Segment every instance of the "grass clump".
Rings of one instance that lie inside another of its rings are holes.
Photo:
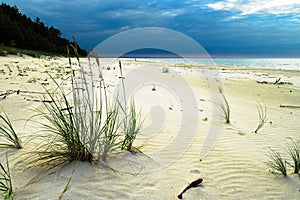
[[[47,140],[36,152],[35,163],[60,165],[72,160],[88,161],[92,163],[106,165],[107,157],[109,153],[115,150],[120,149],[132,150],[132,144],[139,129],[136,120],[137,116],[133,102],[131,105],[130,115],[125,117],[127,121],[126,126],[125,133],[122,132],[121,127],[123,120],[120,116],[127,109],[123,109],[120,102],[111,103],[101,71],[99,71],[97,83],[95,80],[95,72],[92,71],[90,63],[89,70],[80,65],[79,58],[77,58],[80,69],[71,75],[72,89],[69,94],[66,93],[60,84],[59,84],[51,77],[56,86],[55,91],[46,90],[47,94],[45,98],[51,100],[44,103],[46,110],[45,112],[39,111],[39,115],[47,121],[44,123],[40,123],[44,128],[43,132],[48,134],[43,138]],[[101,67],[96,59],[99,68]]]
[[[221,95],[222,99],[220,103],[219,104],[220,109],[222,110],[224,115],[225,121],[225,123],[230,123],[230,106],[227,99],[224,94],[221,88],[219,88],[219,91]]]
[[[162,73],[169,73],[169,68],[165,67],[162,68]]]
[[[52,103],[44,103],[45,109],[46,107],[46,112],[39,111],[39,116],[47,120],[47,123],[40,123],[44,128],[45,133],[49,133],[44,139],[47,141],[45,150],[37,151],[38,155],[39,155],[38,159],[43,162],[54,161],[59,160],[63,162],[66,160],[72,161],[75,160],[88,161],[92,162],[93,156],[84,145],[82,135],[80,134],[79,119],[78,117],[85,117],[74,114],[73,107],[68,99],[66,94],[58,83],[51,77],[57,87],[53,92],[46,90],[48,99],[49,97]]]
[[[120,143],[120,140],[119,140],[121,136],[119,132],[120,124],[118,119],[119,115],[119,106],[117,103],[106,113],[106,117],[102,130],[102,135],[100,142],[101,155],[100,159],[99,159],[102,164],[106,164],[107,157],[109,152],[115,150],[119,147]]]
[[[60,84],[57,83],[54,78],[50,76],[56,87],[54,91],[46,90],[47,95],[44,97],[50,99],[50,103],[45,102],[44,105],[46,109],[45,113],[40,110],[38,115],[47,120],[45,123],[40,123],[44,128],[44,132],[48,134],[44,137],[45,141],[45,144],[41,145],[36,152],[37,157],[33,159],[33,163],[58,165],[70,161],[76,160],[83,161],[87,161],[97,164],[98,154],[100,154],[102,149],[101,136],[106,126],[103,126],[103,102],[101,94],[100,97],[100,110],[94,110],[97,102],[94,100],[95,92],[93,88],[94,84],[93,80],[88,76],[92,76],[91,69],[88,73],[82,66],[79,59],[79,55],[77,49],[77,44],[73,36],[73,45],[70,45],[73,49],[80,68],[79,72],[79,77],[75,77],[75,71],[71,74],[72,89],[70,93],[66,93]],[[70,66],[72,66],[69,48],[67,46],[67,52]],[[104,81],[103,79],[99,83],[101,88]]]
[[[267,165],[272,169],[277,172],[280,172],[282,175],[287,176],[287,170],[286,163],[283,159],[280,153],[275,151],[271,149],[270,150],[268,153],[269,160],[267,161]]]
[[[300,145],[298,141],[295,141],[293,140],[289,143],[287,143],[287,152],[291,157],[293,161],[294,173],[299,173],[300,167]]]
[[[259,102],[257,106],[259,118],[257,127],[255,131],[253,132],[257,133],[259,129],[260,130],[263,127],[267,120],[267,109],[265,103],[263,107]]]
[[[133,143],[136,138],[137,135],[142,127],[143,121],[142,119],[141,121],[141,112],[136,113],[136,108],[134,98],[131,98],[130,104],[128,109],[126,98],[125,90],[125,86],[122,67],[121,61],[119,61],[119,66],[120,72],[122,79],[121,78],[122,84],[122,90],[124,98],[124,106],[120,106],[121,110],[122,111],[124,115],[124,119],[122,120],[123,124],[122,131],[124,135],[121,144],[121,148],[122,150],[126,150],[132,152],[139,150],[135,147],[133,147]],[[121,103],[123,102],[118,102]]]
[[[0,114],[0,138],[4,139],[4,144],[1,140],[0,147],[3,147],[22,149],[22,144],[21,140],[18,136],[12,125],[12,124],[7,115],[5,113],[4,115]]]
[[[276,83],[276,85],[293,85],[293,83],[291,82],[280,82]]]
[[[1,170],[0,173],[0,191],[5,195],[4,199],[10,199],[11,196],[13,200],[13,189],[11,176],[10,171],[8,159],[6,154],[6,166],[4,166],[1,162],[0,165]]]
[[[129,114],[126,116],[125,117],[123,129],[124,134],[124,138],[122,144],[121,149],[124,149],[129,151],[132,152],[134,151],[133,143],[136,138],[137,135],[142,127],[143,122],[141,119],[141,112],[137,113],[135,104],[134,99],[131,99],[129,110]]]
[[[137,121],[137,115],[135,111],[134,103],[131,104],[129,115],[125,117],[126,122],[124,127],[126,127],[122,133],[121,125],[125,121],[120,117],[126,110],[126,102],[123,109],[121,102],[117,100],[113,104],[113,99],[108,94],[107,87],[100,68],[99,57],[94,52],[92,56],[97,60],[94,69],[98,69],[98,71],[93,70],[91,62],[87,67],[81,65],[77,51],[75,39],[73,38],[75,44],[71,46],[77,56],[79,70],[75,71],[71,74],[72,89],[70,93],[66,93],[62,86],[51,77],[56,86],[55,90],[46,90],[46,94],[45,99],[50,99],[47,101],[43,101],[46,111],[39,111],[38,115],[45,119],[47,122],[37,122],[44,127],[43,132],[47,134],[42,138],[46,140],[37,150],[33,162],[40,164],[48,164],[52,163],[56,166],[60,164],[64,164],[68,161],[78,160],[83,161],[88,161],[95,164],[101,164],[106,165],[107,158],[109,153],[115,150],[120,149],[132,150],[132,144],[140,128]],[[125,94],[124,82],[122,81],[124,93]],[[69,63],[71,67],[71,59],[69,56]],[[121,71],[121,77],[123,77],[122,70]]]

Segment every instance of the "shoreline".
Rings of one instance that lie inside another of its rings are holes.
[[[204,65],[198,66],[191,64],[186,64],[170,63],[150,61],[141,61],[123,60],[124,64],[135,65],[150,65],[160,67],[162,71],[163,68],[174,67],[174,70],[179,69],[184,69],[195,70],[192,73],[196,70],[215,70],[225,79],[230,77],[230,74],[233,74],[232,77],[238,79],[247,79],[257,81],[265,81],[269,83],[276,82],[277,79],[280,78],[282,83],[290,83],[297,86],[300,86],[300,70],[267,69],[257,68],[236,67],[220,66],[215,65],[213,66],[206,66]]]
[[[279,70],[298,71],[300,70],[299,66],[300,60],[300,58],[282,58],[284,59],[278,58],[252,58],[253,61],[258,60],[256,61],[261,60],[261,63],[258,62],[254,64],[255,63],[251,63],[245,62],[246,61],[250,59],[246,58],[226,58],[224,59],[220,58],[214,59],[216,58],[144,58],[122,58],[120,59],[131,61],[141,62],[162,63],[167,63],[176,65],[176,64],[184,66],[186,63],[190,63],[188,65],[200,66],[205,66],[205,64],[209,64],[211,66],[215,66],[227,68],[227,67],[231,68],[242,69],[264,69]],[[278,65],[288,66],[290,64],[283,62],[285,63],[274,63],[272,62],[273,67],[266,67],[268,66],[260,67],[254,65],[264,65],[266,61],[270,62],[275,60],[277,61],[284,60],[291,62],[297,60],[297,63],[292,63],[297,65],[298,67],[297,69],[294,65],[293,69],[285,69],[284,67],[278,68],[274,66]],[[232,62],[220,64],[219,60],[224,60],[231,61],[232,59]],[[246,63],[241,64],[242,60]]]

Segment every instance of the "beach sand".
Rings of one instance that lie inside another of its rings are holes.
[[[11,170],[15,199],[58,199],[71,176],[71,182],[61,199],[177,199],[177,195],[190,183],[199,178],[204,178],[200,187],[192,188],[183,194],[183,199],[300,199],[300,178],[289,168],[287,177],[269,172],[270,168],[265,163],[268,159],[267,154],[270,148],[280,152],[290,163],[291,161],[285,150],[287,141],[291,139],[299,140],[300,120],[300,108],[279,107],[282,105],[300,105],[300,72],[268,69],[249,69],[233,67],[218,67],[214,69],[200,69],[189,66],[175,66],[165,63],[153,63],[144,61],[122,60],[122,65],[124,69],[125,83],[128,95],[134,94],[137,105],[145,119],[144,125],[135,142],[136,146],[143,145],[141,149],[143,153],[115,152],[109,155],[107,164],[116,171],[101,166],[97,167],[87,162],[73,162],[63,167],[47,170],[37,167],[29,168],[24,164],[31,151],[35,148],[35,144],[31,142],[30,137],[37,135],[39,128],[27,119],[35,114],[34,109],[45,109],[41,100],[44,87],[54,87],[47,72],[59,82],[63,82],[65,89],[70,91],[70,81],[64,81],[71,72],[66,58],[36,58],[12,56],[8,57],[0,57],[0,107],[9,117],[24,142],[24,147],[20,150],[1,149],[0,163],[5,163],[5,154],[7,153]],[[215,71],[221,81],[217,83],[222,88],[231,108],[231,124],[225,124],[218,111],[216,99],[211,98],[216,88],[209,88],[209,82],[216,82],[216,77],[205,78],[205,71]],[[117,63],[107,59],[100,59],[104,77],[112,94],[116,91],[120,75]],[[258,123],[257,102],[267,106],[267,122],[255,135],[254,131]],[[207,140],[207,134],[212,126],[220,132],[213,132],[215,144],[212,148],[208,148],[205,154],[201,153]],[[281,85],[256,83],[260,81],[275,82],[280,77],[281,81],[294,83]],[[170,70],[166,73],[162,72],[164,66]]]

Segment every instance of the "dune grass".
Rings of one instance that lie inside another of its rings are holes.
[[[169,68],[165,67],[162,68],[162,73],[169,73]]]
[[[291,157],[293,161],[294,173],[299,173],[300,167],[300,146],[299,141],[292,140],[291,142],[287,143],[287,152]]]
[[[100,94],[95,98],[96,92],[92,86],[94,84],[87,76],[87,72],[81,71],[79,80],[76,80],[75,77],[71,77],[72,83],[72,90],[70,94],[67,94],[60,85],[52,78],[57,88],[52,92],[48,90],[45,98],[49,99],[54,103],[43,103],[47,110],[38,114],[48,122],[40,123],[44,128],[44,132],[49,134],[44,137],[47,141],[42,146],[37,152],[39,154],[38,159],[41,163],[47,163],[52,162],[58,165],[72,160],[88,161],[96,164],[100,161],[105,164],[107,153],[111,151],[119,145],[118,142],[119,134],[118,109],[117,105],[110,106],[106,94],[103,80],[100,80],[99,85]]]
[[[2,138],[1,140],[0,147],[9,148],[15,148],[20,149],[22,148],[22,144],[21,140],[14,129],[11,122],[6,114],[2,115],[1,113],[0,115],[0,138]]]
[[[43,118],[35,121],[43,127],[42,131],[45,135],[41,136],[42,141],[30,162],[35,165],[57,166],[63,164],[76,160],[83,161],[88,161],[95,164],[101,164],[106,165],[108,154],[113,151],[118,149],[123,150],[132,150],[132,144],[140,128],[138,119],[137,121],[138,116],[135,111],[134,103],[131,104],[129,115],[125,115],[125,119],[121,118],[126,110],[126,101],[120,102],[117,97],[109,96],[97,53],[93,52],[88,56],[89,65],[83,66],[79,58],[75,37],[71,46],[74,51],[78,63],[79,69],[73,72],[67,80],[71,80],[71,91],[67,93],[62,86],[63,84],[58,83],[54,78],[49,76],[55,85],[55,89],[49,90],[45,88],[46,92],[44,98],[49,100],[44,102],[45,111],[38,110],[37,116]],[[66,52],[68,53],[70,67],[72,66],[69,47]],[[96,63],[95,67],[90,61],[91,57],[95,57]],[[125,127],[126,131],[122,131],[121,125],[123,124],[126,119]],[[125,98],[125,88],[123,79],[122,77],[123,92]],[[123,77],[121,62],[119,62],[121,75]],[[118,99],[115,102],[113,98]],[[123,102],[125,106],[122,108]]]
[[[5,195],[4,199],[13,199],[13,189],[11,176],[10,171],[8,159],[7,154],[6,155],[6,166],[4,166],[1,162],[0,165],[0,170],[1,168],[0,175],[0,191]]]
[[[129,112],[125,117],[123,129],[124,137],[121,147],[121,149],[124,149],[128,151],[133,152],[135,148],[134,146],[133,148],[133,143],[136,138],[137,135],[142,127],[143,121],[141,118],[141,112],[136,113],[136,108],[134,99],[132,98],[130,103]]]
[[[70,78],[72,83],[72,89],[70,93],[65,92],[61,85],[54,78],[50,76],[56,87],[55,91],[50,91],[46,89],[47,94],[44,98],[50,99],[52,103],[44,103],[46,110],[45,112],[38,111],[40,116],[47,121],[44,123],[39,123],[44,127],[44,131],[48,135],[44,137],[45,141],[44,144],[38,147],[34,163],[45,164],[53,163],[54,166],[75,160],[86,161],[97,164],[101,154],[106,153],[110,148],[111,144],[105,144],[110,140],[106,138],[105,134],[113,129],[111,125],[114,111],[111,112],[108,108],[107,96],[103,98],[104,79],[100,78],[99,84],[100,94],[96,100],[94,99],[96,94],[94,87],[93,74],[91,68],[85,69],[81,64],[77,50],[77,46],[74,36],[73,38],[74,44],[71,46],[76,56],[80,68],[77,72],[78,77],[76,77],[74,69]],[[67,52],[70,66],[72,65],[69,48],[67,48]],[[96,105],[99,105],[96,109]],[[104,95],[106,95],[105,90]]]
[[[133,147],[133,143],[143,124],[143,120],[141,118],[141,112],[136,113],[136,107],[135,102],[133,96],[131,99],[129,107],[127,104],[126,97],[126,93],[124,80],[123,73],[122,64],[120,60],[119,62],[119,66],[120,74],[122,78],[121,80],[122,86],[122,91],[124,99],[123,102],[119,102],[120,108],[120,110],[124,116],[122,120],[121,132],[123,133],[123,138],[121,144],[121,148],[122,150],[126,150],[132,152],[134,152],[139,149],[137,147]],[[120,104],[123,103],[123,106]]]
[[[257,133],[259,129],[260,130],[263,127],[267,120],[267,109],[265,103],[263,107],[262,104],[258,103],[257,107],[258,111],[258,114],[259,118],[257,127],[255,131],[253,132]]]
[[[79,69],[71,74],[72,88],[71,92],[67,93],[55,79],[51,77],[56,87],[54,90],[46,90],[46,94],[45,99],[49,99],[51,103],[45,102],[44,104],[46,111],[38,111],[38,116],[47,119],[42,122],[37,121],[43,128],[43,132],[47,135],[42,137],[45,142],[37,148],[35,157],[32,163],[45,164],[49,165],[50,163],[56,166],[62,164],[75,160],[88,161],[93,163],[106,165],[108,153],[118,149],[132,151],[132,144],[140,128],[139,116],[136,112],[134,103],[131,104],[129,115],[126,115],[125,131],[122,131],[121,125],[124,124],[124,120],[120,116],[126,110],[118,100],[113,103],[109,97],[104,78],[103,77],[98,58],[96,59],[99,70],[98,79],[95,83],[95,76],[90,63],[89,67],[83,67],[77,57]]]
[[[221,88],[219,88],[219,92],[220,92],[222,99],[220,103],[219,101],[219,106],[222,111],[224,115],[225,121],[225,123],[230,123],[230,106],[228,101]]]
[[[46,163],[50,161],[58,161],[63,162],[66,160],[71,161],[75,160],[88,161],[92,162],[93,156],[86,147],[83,142],[84,141],[79,131],[81,127],[79,127],[77,121],[84,116],[79,114],[79,116],[74,113],[73,108],[65,92],[57,82],[51,77],[51,78],[56,85],[56,89],[52,92],[46,89],[47,94],[45,98],[49,98],[53,103],[44,103],[46,110],[45,112],[38,111],[38,115],[47,120],[45,123],[38,123],[44,127],[44,132],[48,135],[42,138],[46,141],[36,152],[38,154],[38,158],[42,163]]]
[[[119,130],[120,126],[119,119],[118,120],[119,113],[119,109],[118,104],[115,104],[106,114],[106,118],[102,129],[103,135],[100,139],[101,150],[101,155],[100,159],[97,159],[103,164],[105,164],[107,159],[108,153],[119,148],[121,141],[120,142],[121,135]]]
[[[273,170],[280,173],[285,176],[287,176],[287,170],[286,163],[283,159],[280,153],[275,151],[271,149],[270,150],[268,153],[269,160],[268,160],[266,164]]]

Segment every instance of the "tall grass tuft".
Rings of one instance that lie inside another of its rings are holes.
[[[129,107],[128,107],[126,99],[126,95],[125,86],[122,67],[121,61],[119,61],[119,70],[120,70],[123,94],[124,101],[124,105],[122,107],[121,104],[123,102],[119,102],[120,107],[122,112],[123,112],[124,118],[122,121],[123,122],[122,131],[124,135],[123,136],[123,140],[121,143],[121,149],[133,152],[139,148],[133,147],[133,143],[136,138],[137,135],[142,127],[143,121],[142,119],[141,121],[141,112],[137,113],[136,110],[135,102],[133,96],[131,99]]]
[[[133,97],[130,102],[129,113],[125,116],[123,129],[124,137],[121,147],[121,149],[124,149],[129,151],[132,152],[134,151],[133,143],[136,138],[137,135],[142,127],[143,122],[141,119],[141,112],[137,113],[135,103]]]
[[[46,112],[39,111],[39,115],[48,121],[44,123],[40,123],[44,128],[44,132],[47,133],[46,140],[46,144],[43,144],[41,150],[35,151],[39,154],[38,159],[43,163],[53,162],[57,161],[59,162],[78,160],[84,161],[88,161],[92,162],[94,157],[93,156],[86,147],[82,140],[82,136],[79,131],[78,122],[79,117],[84,117],[82,116],[78,116],[73,112],[73,107],[68,99],[66,94],[59,84],[50,76],[53,81],[56,84],[56,88],[53,93],[46,89],[47,94],[46,97],[50,99],[53,103],[44,103],[45,109],[46,107]]]
[[[101,151],[102,151],[100,159],[97,159],[103,164],[105,164],[109,152],[117,149],[120,145],[120,138],[121,136],[119,132],[120,124],[118,119],[119,113],[119,104],[115,103],[112,108],[109,109],[106,114],[106,118],[102,129],[101,145]]]
[[[21,149],[22,148],[22,144],[21,140],[18,136],[13,127],[11,122],[6,114],[5,115],[1,115],[0,113],[0,121],[3,123],[0,123],[0,137],[6,140],[8,142],[6,143],[0,143],[0,147],[5,147]]]
[[[10,171],[8,159],[6,153],[6,168],[1,162],[0,165],[1,170],[0,175],[0,190],[4,195],[5,193],[5,198],[3,199],[10,199],[11,196],[13,200],[13,189],[11,176]]]
[[[107,159],[108,153],[120,147],[121,143],[120,124],[119,118],[120,110],[120,102],[110,103],[108,96],[105,82],[102,75],[101,69],[97,72],[93,71],[91,64],[86,68],[80,64],[77,52],[74,50],[78,61],[79,69],[71,75],[72,90],[68,95],[64,90],[55,80],[51,77],[57,88],[53,91],[46,90],[47,94],[45,98],[50,99],[52,103],[43,103],[47,110],[44,112],[38,112],[40,116],[47,120],[45,123],[40,123],[44,128],[46,134],[47,131],[46,142],[36,151],[38,154],[37,160],[42,164],[48,164],[50,162],[56,165],[62,164],[72,160],[88,161],[96,164],[100,163],[105,165]],[[100,69],[100,62],[96,59],[98,67]],[[72,47],[76,50],[76,41]],[[98,78],[96,83],[95,78]]]
[[[300,146],[299,141],[295,141],[293,140],[289,143],[287,143],[287,152],[291,157],[294,163],[294,173],[299,173],[300,167]]]
[[[275,150],[270,149],[270,152],[269,150],[268,155],[269,159],[266,164],[272,169],[275,171],[280,172],[282,175],[287,176],[287,171],[286,164],[282,157],[280,153],[273,151]]]
[[[40,123],[44,128],[44,132],[48,134],[44,138],[46,143],[39,146],[36,152],[38,156],[33,159],[34,163],[43,164],[52,164],[57,165],[62,164],[68,161],[78,160],[83,161],[96,162],[95,152],[98,147],[100,131],[101,117],[93,112],[94,104],[93,98],[88,95],[92,92],[87,82],[87,78],[79,60],[79,56],[77,50],[77,45],[75,40],[73,37],[73,45],[71,45],[77,58],[80,69],[80,75],[79,80],[76,79],[74,70],[71,76],[72,86],[72,90],[69,96],[53,77],[50,76],[56,87],[54,91],[50,91],[45,88],[47,94],[44,98],[50,99],[52,103],[44,103],[46,110],[46,112],[38,111],[38,115],[47,120],[45,123]],[[70,66],[71,65],[71,61],[69,49],[67,48]]]
[[[227,99],[224,94],[221,88],[219,88],[219,91],[222,97],[222,99],[220,103],[219,104],[220,109],[222,110],[224,115],[225,121],[225,123],[230,123],[230,106]]]
[[[259,129],[260,130],[263,127],[267,120],[267,109],[265,103],[263,107],[259,102],[257,106],[258,110],[259,119],[258,121],[258,125],[255,131],[253,132],[257,133]]]
[[[99,70],[93,71],[91,62],[89,60],[89,66],[85,67],[80,63],[79,56],[77,52],[75,38],[72,46],[77,58],[79,69],[71,74],[72,89],[70,93],[66,93],[60,84],[51,77],[56,87],[54,91],[46,90],[46,96],[43,97],[51,100],[44,103],[46,110],[45,112],[39,111],[38,115],[47,120],[44,122],[37,122],[44,127],[44,132],[47,133],[46,140],[36,151],[35,163],[40,164],[49,164],[60,165],[72,160],[88,161],[93,163],[106,165],[108,154],[117,149],[125,149],[132,150],[132,144],[138,131],[140,129],[137,115],[135,111],[134,103],[131,104],[130,115],[125,117],[128,122],[126,132],[128,135],[124,136],[121,130],[121,125],[123,122],[120,117],[126,109],[121,106],[122,103],[117,100],[114,104],[108,93],[100,65],[99,58],[95,52],[92,52]],[[124,93],[125,95],[125,88],[123,79],[122,80]],[[122,139],[126,137],[126,142]],[[69,62],[71,66],[71,58]],[[126,106],[126,99],[124,101]],[[123,78],[122,70],[121,75]],[[129,134],[131,135],[129,140]]]

